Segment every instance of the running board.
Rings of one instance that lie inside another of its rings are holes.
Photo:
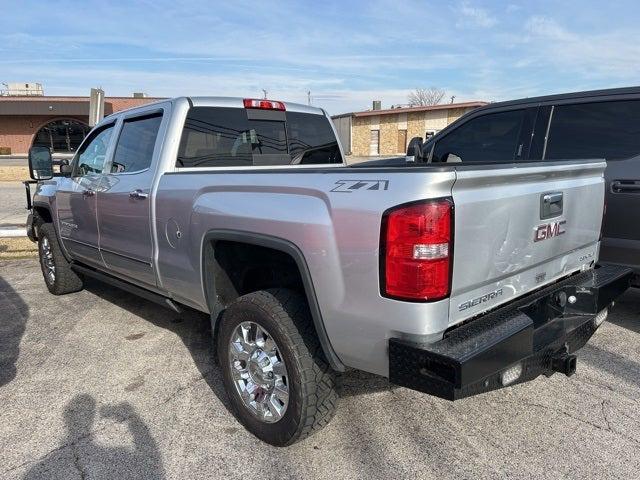
[[[170,298],[158,294],[137,286],[108,274],[92,269],[76,263],[72,263],[71,268],[76,272],[93,278],[121,289],[145,299],[165,307],[177,313],[182,313],[182,308]]]

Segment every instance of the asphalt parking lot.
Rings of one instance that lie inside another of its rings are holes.
[[[246,432],[229,412],[218,368],[212,362],[207,317],[195,313],[177,314],[95,281],[80,293],[59,297],[48,295],[35,259],[0,262],[0,479],[27,478],[266,478],[466,478],[636,478],[640,477],[640,292],[631,290],[617,304],[612,314],[579,356],[577,374],[570,378],[558,376],[452,403],[393,386],[381,378],[354,373],[341,377],[341,405],[331,424],[320,433],[295,446],[280,450],[262,443]]]

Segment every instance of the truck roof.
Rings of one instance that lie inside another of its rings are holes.
[[[640,94],[640,86],[634,86],[630,87],[605,89],[574,92],[534,97],[530,97],[506,101],[491,103],[474,111],[503,107],[507,107],[526,104],[550,102],[571,99],[602,97],[611,97],[629,95],[635,95]]]
[[[196,96],[186,97],[180,97],[168,98],[123,110],[114,113],[104,118],[108,118],[132,111],[147,109],[152,106],[167,102],[173,102],[181,98],[187,99],[193,106],[222,107],[231,108],[245,108],[243,103],[244,99],[249,97],[233,97],[211,96]],[[320,108],[302,104],[291,102],[282,101],[287,111],[312,114],[325,115],[324,110]]]

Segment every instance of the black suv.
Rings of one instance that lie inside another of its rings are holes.
[[[605,174],[606,186],[606,211],[600,260],[605,263],[628,265],[635,270],[637,282],[640,266],[640,87],[581,92],[532,98],[490,104],[472,111],[447,127],[422,145],[420,160],[428,162],[489,162],[501,157],[508,160],[536,161],[573,159],[604,158],[608,163]]]

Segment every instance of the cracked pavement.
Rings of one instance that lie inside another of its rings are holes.
[[[36,259],[0,262],[0,479],[63,478],[67,479],[146,478],[471,478],[639,478],[640,466],[640,291],[631,291],[622,297],[605,323],[578,356],[578,371],[571,379],[558,375],[453,403],[389,385],[385,379],[361,373],[349,373],[341,378],[341,402],[335,418],[327,428],[293,447],[279,449],[260,442],[244,430],[229,412],[218,368],[213,364],[207,317],[193,312],[179,315],[102,283],[90,282],[84,292],[58,297],[47,294]]]

